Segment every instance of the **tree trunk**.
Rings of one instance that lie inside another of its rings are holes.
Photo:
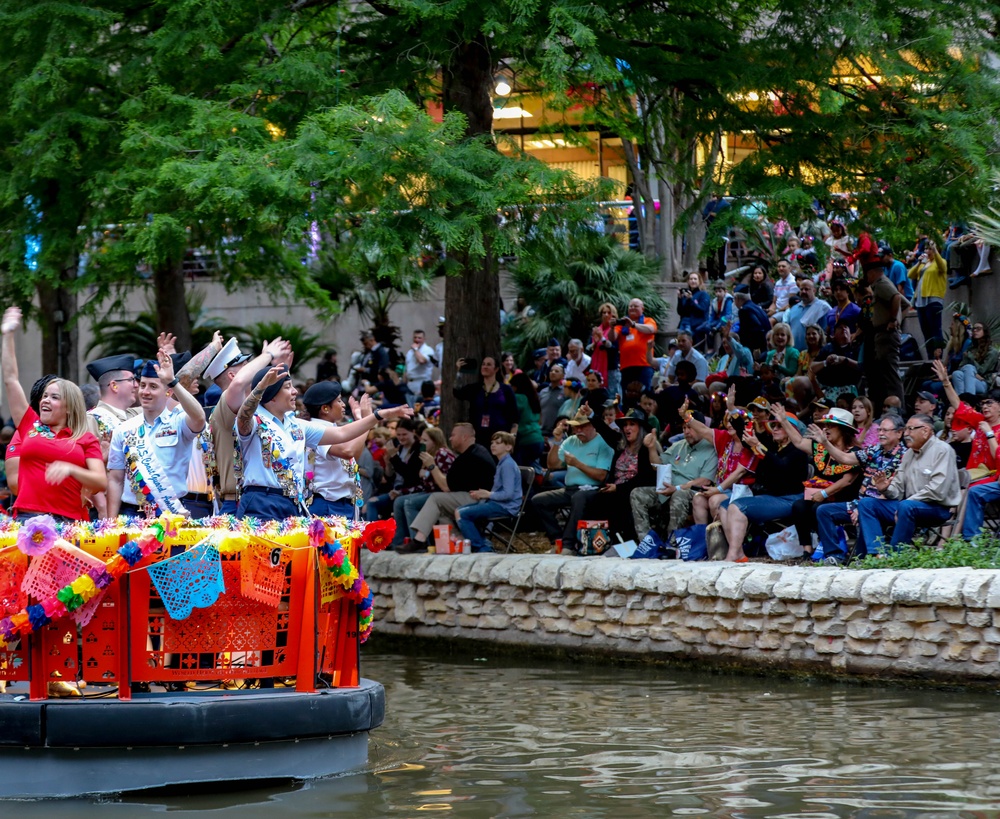
[[[182,259],[168,261],[153,269],[154,297],[158,331],[173,333],[176,337],[176,351],[181,352],[191,350],[192,340],[192,328],[185,298],[185,286]]]
[[[445,293],[445,318],[441,393],[442,407],[441,426],[448,431],[455,422],[465,419],[465,410],[453,396],[456,374],[455,362],[459,358],[474,358],[481,362],[485,356],[500,357],[500,328],[499,321],[500,299],[496,260],[488,253],[484,260],[472,260],[460,254],[451,254],[460,264],[461,274],[447,277]],[[452,52],[453,61],[442,70],[444,112],[460,111],[467,120],[466,136],[473,137],[492,133],[493,109],[491,95],[495,65],[484,37],[478,36],[472,40],[459,43]]]
[[[75,383],[79,381],[79,370],[76,352],[78,344],[78,328],[75,320],[78,302],[77,295],[70,289],[76,277],[76,265],[62,270],[58,284],[40,281],[36,286],[39,299],[40,311],[39,319],[42,332],[42,373],[57,375]]]

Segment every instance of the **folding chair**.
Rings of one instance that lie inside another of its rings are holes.
[[[936,526],[918,527],[914,535],[923,535],[925,539],[924,546],[930,548],[939,547],[953,532],[958,526],[964,516],[964,508],[968,491],[971,481],[969,473],[966,469],[960,469],[958,473],[962,495],[962,500],[959,506],[952,509],[951,516],[946,520]]]
[[[516,538],[529,550],[531,545],[517,530],[529,499],[530,490],[535,480],[536,473],[533,468],[525,466],[518,466],[521,478],[522,501],[516,516],[506,515],[487,519],[487,525],[489,534],[496,534],[498,529],[509,534],[505,547],[504,553],[509,553]]]

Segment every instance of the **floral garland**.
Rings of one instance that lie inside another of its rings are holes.
[[[95,567],[41,602],[27,606],[18,613],[0,620],[0,637],[8,644],[19,635],[27,635],[39,630],[54,620],[64,617],[81,607],[144,558],[152,554],[161,547],[171,525],[168,518],[166,523],[156,520],[135,540],[130,541],[121,546],[113,557],[108,560],[103,567]]]
[[[279,485],[286,496],[301,503],[302,497],[296,477],[291,467],[291,458],[286,454],[282,443],[269,424],[260,415],[255,415],[263,462],[265,466],[273,471]]]
[[[346,459],[342,458],[341,463],[346,473],[352,478],[354,485],[353,491],[354,499],[354,503],[358,510],[365,505],[364,493],[361,480],[359,463],[353,458]]]

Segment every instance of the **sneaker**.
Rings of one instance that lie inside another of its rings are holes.
[[[844,560],[841,556],[837,555],[831,555],[826,557],[823,561],[823,565],[834,566],[844,566]]]

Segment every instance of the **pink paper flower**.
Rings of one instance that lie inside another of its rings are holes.
[[[40,556],[45,554],[55,543],[58,537],[55,520],[50,516],[44,515],[30,518],[20,524],[16,545],[24,553],[30,556]]]

